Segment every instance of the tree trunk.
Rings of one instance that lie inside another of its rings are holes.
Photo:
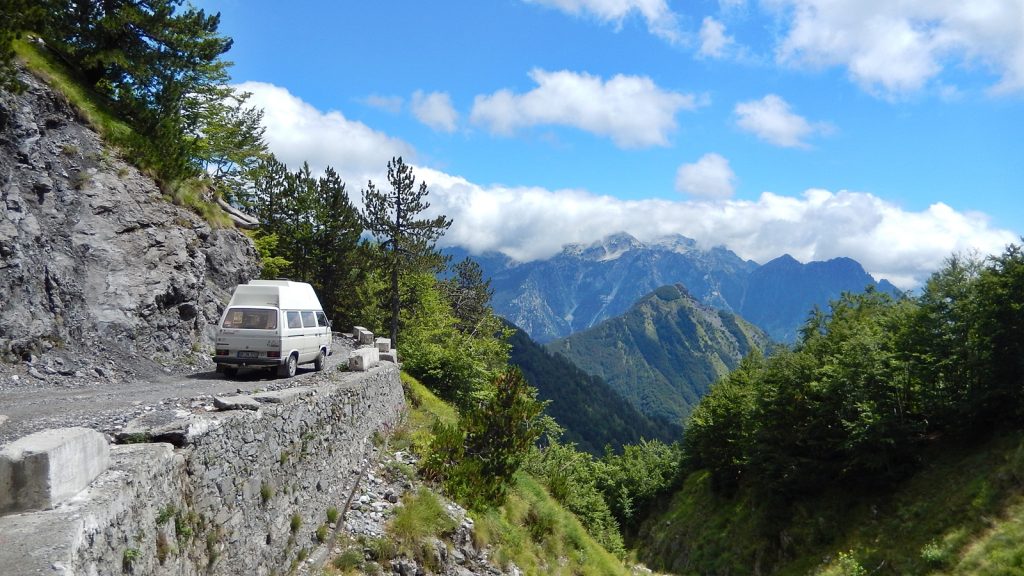
[[[391,315],[390,336],[392,348],[397,348],[397,337],[398,329],[400,296],[399,293],[399,280],[398,257],[396,252],[393,263],[391,273]]]

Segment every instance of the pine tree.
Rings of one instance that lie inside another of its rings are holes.
[[[418,189],[412,168],[404,163],[401,157],[391,159],[387,166],[390,192],[379,191],[371,180],[362,192],[363,206],[362,216],[364,225],[377,239],[384,251],[385,256],[384,267],[390,279],[390,336],[393,345],[397,346],[400,304],[399,277],[407,272],[427,269],[438,266],[443,260],[434,249],[436,241],[450,226],[453,221],[442,214],[431,219],[417,218],[431,206],[425,199],[429,192],[426,182],[421,182]]]

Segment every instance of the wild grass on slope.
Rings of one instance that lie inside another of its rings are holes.
[[[757,565],[763,572],[789,575],[853,576],[858,575],[999,575],[1024,574],[1024,431],[1001,435],[979,446],[947,446],[924,455],[928,462],[919,473],[888,494],[859,495],[834,491],[792,507],[792,518],[768,531],[761,510],[750,494],[743,491],[728,500],[712,494],[707,472],[692,473],[664,515],[646,521],[639,544],[641,559],[679,574],[716,573],[751,573]]]
[[[493,559],[500,564],[514,563],[527,575],[622,575],[630,573],[619,560],[594,541],[574,516],[555,501],[536,480],[524,473],[518,473],[504,506],[481,513],[470,513],[475,521],[474,538],[477,546],[493,546]],[[423,457],[429,449],[432,428],[436,421],[454,425],[458,417],[456,410],[441,400],[414,378],[403,373],[401,377],[410,409],[406,424],[392,439],[392,446],[401,449],[411,449]]]
[[[156,178],[154,170],[143,154],[137,152],[143,137],[111,110],[105,98],[76,80],[73,72],[45,48],[30,41],[16,40],[14,44],[15,52],[32,72],[65,98],[78,113],[81,119],[100,135],[107,144],[119,150],[121,155],[151,177]],[[211,225],[217,227],[227,227],[232,225],[231,220],[216,203],[205,200],[202,194],[207,185],[201,178],[174,182],[161,182],[161,189],[168,199],[180,206],[186,207],[205,219]]]

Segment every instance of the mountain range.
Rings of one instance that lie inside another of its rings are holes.
[[[861,291],[870,286],[896,295],[900,291],[886,280],[877,281],[858,263],[848,257],[803,264],[786,254],[762,265],[742,258],[723,246],[704,248],[694,240],[677,234],[645,243],[626,233],[616,233],[590,245],[570,244],[552,258],[521,263],[495,252],[471,256],[481,265],[494,291],[492,302],[495,311],[527,332],[536,341],[544,343],[584,330],[625,312],[644,295],[666,285],[681,284],[694,299],[715,308],[738,314],[760,327],[775,341],[791,343],[814,305],[823,308],[846,291]],[[457,259],[468,255],[467,251],[457,248],[446,251]]]

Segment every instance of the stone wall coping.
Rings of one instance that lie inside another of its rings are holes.
[[[126,492],[125,485],[130,479],[150,478],[165,474],[173,467],[183,465],[183,456],[176,454],[169,443],[144,444],[112,446],[110,453],[110,467],[102,473],[83,491],[50,510],[0,517],[0,574],[51,574],[57,576],[73,576],[74,553],[81,545],[83,536],[91,527],[104,526],[112,522],[132,504],[133,495]]]

